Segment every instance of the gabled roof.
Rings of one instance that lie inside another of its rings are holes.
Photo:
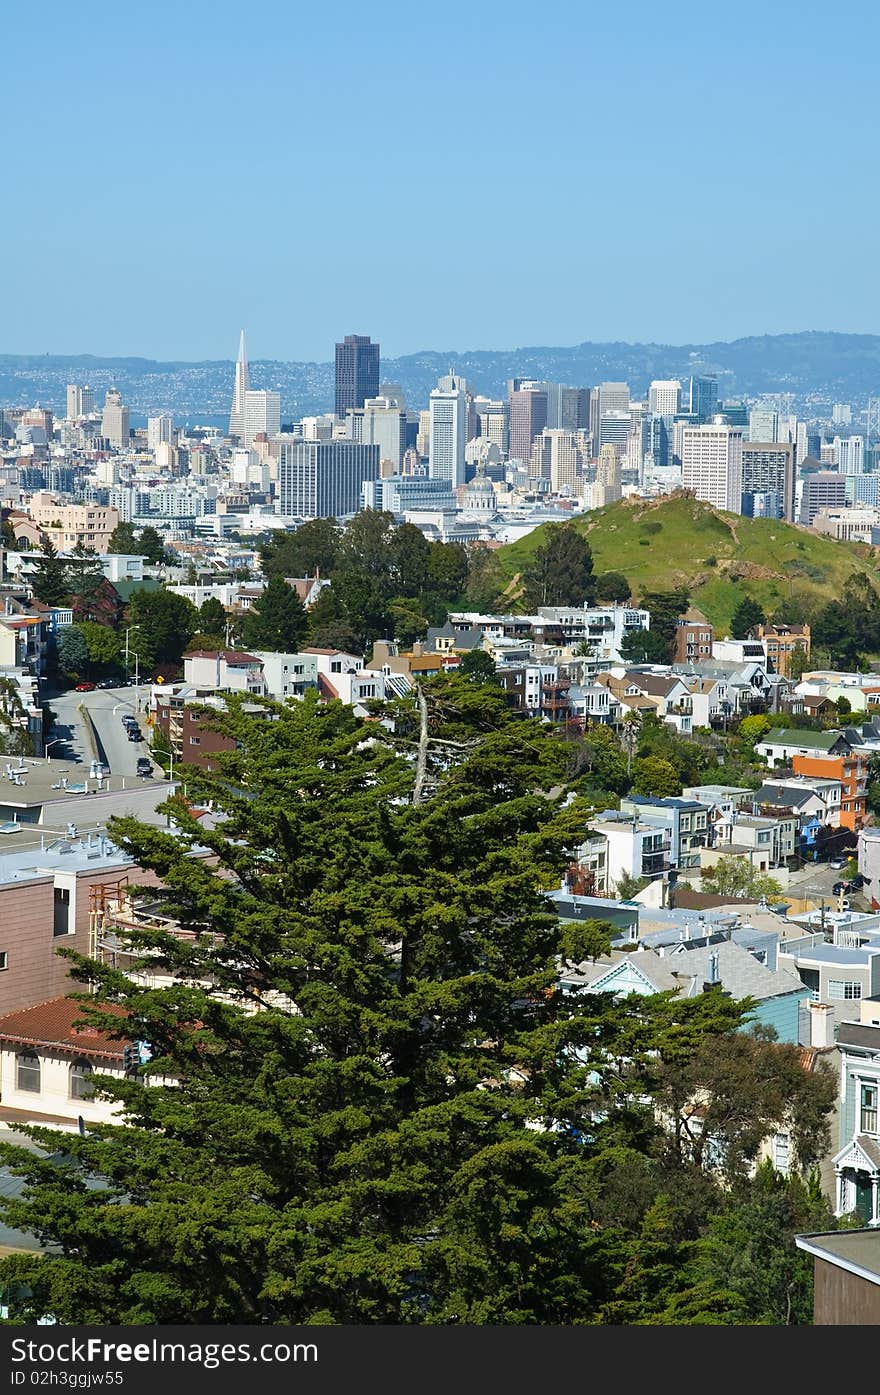
[[[90,1026],[74,1027],[75,1022],[84,1020],[84,1005],[65,997],[59,997],[29,1008],[0,1017],[0,1041],[14,1045],[52,1047],[67,1053],[76,1052],[90,1057],[94,1056],[122,1060],[124,1041],[114,1039]],[[128,1016],[123,1008],[108,1004],[100,1009],[123,1019]]]
[[[842,732],[836,729],[818,732],[806,729],[793,729],[778,728],[768,731],[758,744],[763,745],[802,746],[829,753],[841,741],[847,744]]]

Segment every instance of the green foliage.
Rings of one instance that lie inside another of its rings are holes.
[[[745,639],[751,630],[765,623],[766,619],[761,605],[746,595],[735,609],[731,621],[730,633],[734,639]]]
[[[652,628],[646,629],[636,628],[627,630],[623,637],[620,647],[621,658],[626,663],[668,663],[670,659],[670,649],[668,638],[662,633]]]
[[[747,858],[731,855],[722,855],[716,864],[702,873],[700,888],[713,894],[741,898],[782,897],[782,885],[773,877],[755,868]]]
[[[119,637],[114,630],[106,626],[87,621],[83,621],[73,628],[78,629],[85,639],[87,650],[88,670],[93,675],[102,675],[119,668],[121,663],[120,642]]]
[[[643,591],[639,604],[650,612],[650,632],[663,641],[664,663],[670,660],[673,650],[678,619],[686,612],[689,602],[688,588],[679,587],[662,591]]]
[[[50,538],[47,538],[39,558],[37,565],[29,575],[29,581],[34,597],[47,606],[58,606],[69,596],[69,584],[67,570],[63,562],[59,558],[55,547]]]
[[[340,542],[340,529],[335,517],[309,519],[293,532],[274,531],[268,541],[260,547],[261,566],[267,576],[275,575],[294,578],[319,576],[330,577],[336,564]]]
[[[675,766],[670,762],[658,756],[650,755],[636,758],[632,767],[633,782],[632,789],[635,794],[663,797],[678,796],[681,792],[682,784]]]
[[[69,679],[76,681],[85,671],[89,661],[88,647],[85,635],[78,624],[63,627],[58,633],[56,644],[56,657],[59,670]]]
[[[773,726],[772,719],[765,714],[754,714],[741,719],[736,729],[736,741],[744,748],[753,750],[755,746],[767,733]]]
[[[199,607],[199,624],[202,630],[211,633],[223,634],[227,619],[227,613],[221,602],[216,597],[210,597]]]
[[[281,576],[274,575],[269,578],[266,586],[251,606],[242,623],[242,640],[246,648],[279,652],[298,652],[308,627],[307,615],[299,595]]]
[[[140,533],[135,551],[143,556],[148,564],[155,565],[161,565],[166,559],[166,550],[164,542],[158,531],[152,526],[146,526]]]
[[[116,526],[110,536],[106,549],[108,553],[119,554],[138,555],[140,550],[135,527],[129,522],[120,521]]]
[[[567,777],[571,782],[579,781],[579,787],[611,792],[619,795],[626,793],[630,785],[625,759],[615,735],[606,724],[593,724],[588,726],[582,737],[572,740],[569,747],[569,760]]]
[[[461,543],[432,543],[428,564],[427,579],[428,588],[446,602],[454,602],[462,596],[468,583],[469,566],[468,555]]]
[[[475,649],[462,656],[459,665],[459,672],[468,678],[472,683],[481,684],[490,683],[499,684],[495,664],[488,652],[482,649]]]
[[[129,652],[139,656],[141,673],[163,663],[178,665],[189,641],[199,628],[199,612],[189,600],[165,589],[152,590],[137,587],[132,593],[127,612],[127,622],[133,627],[129,639]]]
[[[596,584],[591,550],[586,540],[574,524],[568,523],[550,528],[546,542],[535,552],[530,565],[523,571],[524,603],[531,608],[545,605],[556,606],[591,604],[595,598]]]
[[[601,573],[596,579],[595,598],[596,602],[603,603],[625,602],[630,599],[632,592],[629,581],[621,572],[612,570]]]

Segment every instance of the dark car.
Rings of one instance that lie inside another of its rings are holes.
[[[842,893],[846,894],[859,889],[864,885],[864,878],[855,878],[852,880],[842,880],[834,883],[832,887],[832,894],[837,895]]]
[[[138,757],[136,765],[136,773],[140,776],[153,776],[153,766],[151,760],[146,757]]]
[[[121,721],[124,726],[138,726],[137,720],[131,713],[126,713],[121,716]]]
[[[98,689],[108,689],[115,688],[118,684],[118,680],[111,678],[103,678],[98,681],[96,685]]]
[[[140,728],[136,725],[128,727],[128,738],[130,742],[139,742],[143,740],[143,737]]]

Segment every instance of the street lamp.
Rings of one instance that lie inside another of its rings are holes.
[[[59,737],[53,739],[47,743],[44,748],[44,752],[46,756],[46,760],[47,764],[50,763],[51,758],[48,753],[50,748],[53,744],[57,744],[66,740],[64,737]]]
[[[139,704],[140,700],[139,687],[139,655],[136,649],[134,650],[135,666],[135,711],[139,714]],[[133,623],[126,628],[124,632],[125,636],[125,647],[124,660],[127,673],[130,667],[129,660],[129,635],[132,630],[140,628],[139,624]]]

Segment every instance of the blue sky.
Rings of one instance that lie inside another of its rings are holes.
[[[873,333],[878,327],[876,125],[880,12],[863,0],[707,4],[552,0],[545,4],[475,0],[467,5],[329,3],[315,7],[264,0],[131,3],[11,5],[4,18],[0,121],[6,208],[0,226],[0,352],[127,354],[181,359],[233,357],[244,324],[251,358],[326,359],[344,332],[371,333],[388,356],[424,349],[502,348],[611,339],[684,343],[814,328]]]

